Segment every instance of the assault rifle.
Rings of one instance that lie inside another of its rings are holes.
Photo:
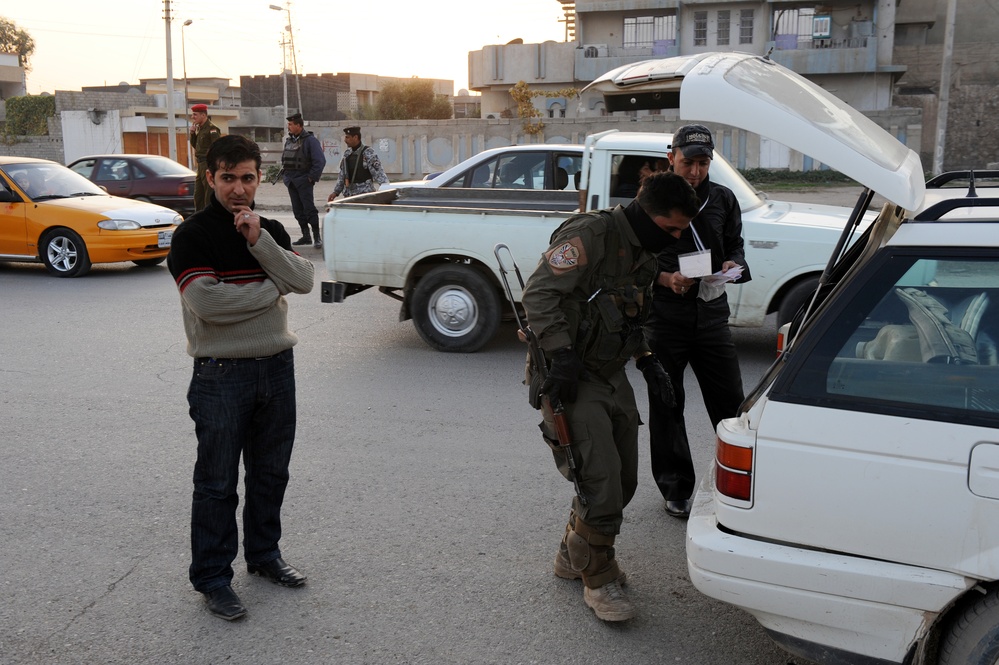
[[[547,377],[548,371],[547,363],[536,336],[529,326],[521,317],[509,283],[508,272],[500,251],[506,249],[522,292],[526,286],[509,246],[499,243],[494,246],[494,254],[498,262],[503,285],[518,325],[518,338],[528,344],[530,363],[533,372],[537,373],[542,384]],[[565,408],[560,399],[552,401],[547,394],[542,393],[538,397],[539,403],[535,403],[532,396],[531,405],[541,409],[544,415],[549,416],[554,425],[558,443],[558,449],[565,455],[570,479],[574,486],[577,497],[582,505],[588,505],[578,480],[578,470],[571,446],[572,440]]]

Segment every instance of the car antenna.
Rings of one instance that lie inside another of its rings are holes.
[[[969,171],[970,175],[970,184],[968,193],[967,197],[970,198],[977,197],[975,176],[975,172],[973,169]]]

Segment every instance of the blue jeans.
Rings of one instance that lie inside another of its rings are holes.
[[[249,563],[263,563],[281,556],[278,544],[281,534],[280,512],[289,476],[288,470],[296,428],[296,403],[293,352],[289,349],[267,359],[231,359],[195,358],[193,377],[188,391],[189,413],[194,422],[198,441],[198,453],[193,477],[194,485],[191,528],[192,558],[189,574],[195,590],[207,592],[230,584],[238,545],[236,514],[238,503],[239,460],[242,453],[245,475],[245,500],[243,512],[244,558]]]

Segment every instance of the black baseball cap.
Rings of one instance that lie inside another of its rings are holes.
[[[714,144],[711,133],[707,127],[697,124],[684,125],[676,130],[673,136],[672,147],[681,149],[685,157],[706,156],[713,159]]]
[[[303,125],[304,123],[303,117],[301,113],[294,113],[294,114],[286,118],[287,121],[297,123],[295,124]]]

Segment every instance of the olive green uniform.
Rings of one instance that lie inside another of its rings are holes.
[[[209,204],[211,191],[207,182],[207,154],[210,147],[215,141],[222,137],[221,131],[208,118],[198,129],[196,133],[191,133],[190,142],[196,161],[196,178],[194,194],[194,202],[196,211],[204,209]]]
[[[554,233],[551,245],[527,283],[522,300],[530,326],[546,354],[570,345],[580,357],[589,375],[580,379],[576,402],[565,404],[580,488],[587,501],[585,505],[575,496],[561,548],[590,589],[599,587],[620,576],[612,546],[623,520],[623,511],[637,489],[639,412],[624,369],[628,359],[648,352],[642,327],[646,316],[657,267],[655,255],[643,249],[621,206],[611,210],[574,215]],[[559,451],[553,423],[547,416],[541,427],[561,472],[568,477],[566,455]],[[537,377],[531,377],[532,389],[537,390]]]

